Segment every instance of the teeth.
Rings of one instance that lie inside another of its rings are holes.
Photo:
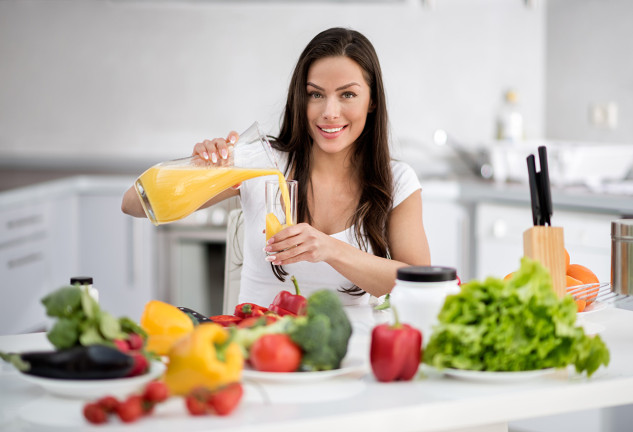
[[[322,130],[328,133],[334,133],[339,131],[343,129],[343,127],[339,127],[339,128],[328,129],[326,128],[322,128]]]

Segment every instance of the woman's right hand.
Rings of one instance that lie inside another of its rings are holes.
[[[192,156],[198,155],[205,160],[210,160],[213,164],[217,164],[217,163],[227,159],[229,155],[229,147],[235,144],[239,138],[239,134],[232,130],[228,135],[226,139],[222,138],[217,138],[210,140],[205,140],[194,145]]]

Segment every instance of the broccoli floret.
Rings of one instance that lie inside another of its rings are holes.
[[[336,293],[326,290],[313,293],[308,299],[307,315],[294,320],[288,334],[295,343],[301,347],[303,354],[301,368],[308,371],[323,370],[329,370],[339,368],[342,360],[346,355],[349,341],[352,331],[351,324]]]

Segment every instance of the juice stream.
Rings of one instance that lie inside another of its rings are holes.
[[[150,168],[141,175],[135,184],[137,192],[142,196],[139,189],[143,190],[147,198],[147,203],[141,198],[141,202],[148,217],[154,225],[162,224],[182,219],[197,210],[210,199],[232,186],[255,177],[271,175],[277,175],[286,209],[287,220],[291,220],[290,215],[289,195],[286,181],[282,173],[275,169],[260,169],[225,167],[166,167],[156,166]]]

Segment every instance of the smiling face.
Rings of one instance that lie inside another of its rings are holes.
[[[308,95],[307,112],[310,134],[317,149],[331,154],[351,149],[354,143],[362,133],[372,104],[371,99],[371,91],[364,77],[363,70],[356,62],[345,56],[324,57],[316,61],[310,66],[307,78],[306,91]]]

